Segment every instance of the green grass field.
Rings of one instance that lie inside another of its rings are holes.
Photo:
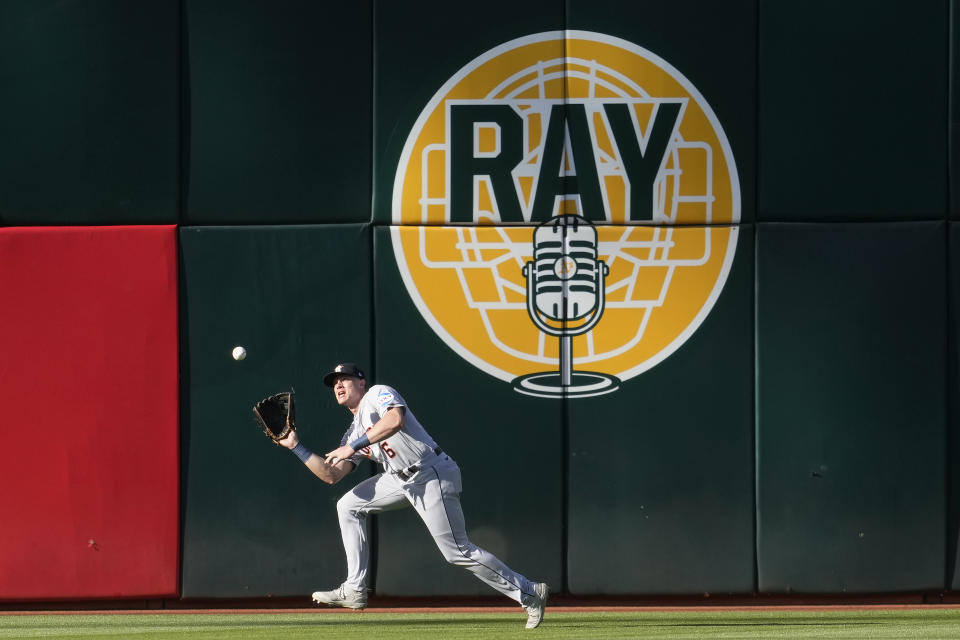
[[[627,638],[696,639],[731,638],[842,638],[847,639],[960,638],[960,609],[871,609],[859,610],[787,611],[783,610],[739,611],[558,612],[549,614],[539,629],[529,631],[522,628],[526,617],[521,614],[487,613],[361,613],[173,614],[0,615],[0,638],[119,639],[259,640],[313,638],[406,640],[488,638],[586,639]]]

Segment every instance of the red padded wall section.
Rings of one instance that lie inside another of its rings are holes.
[[[177,254],[175,226],[0,229],[0,400],[5,408],[0,427],[0,599],[114,598],[177,595],[179,555]]]

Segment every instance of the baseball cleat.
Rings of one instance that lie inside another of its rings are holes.
[[[544,616],[545,607],[549,592],[548,584],[544,583],[536,583],[534,586],[534,594],[531,598],[529,605],[523,605],[528,615],[528,619],[526,625],[526,629],[532,629],[538,627]]]
[[[367,604],[367,595],[366,590],[358,591],[352,589],[343,584],[336,589],[329,591],[317,591],[312,594],[312,600],[318,604],[322,604],[353,609],[364,609]]]

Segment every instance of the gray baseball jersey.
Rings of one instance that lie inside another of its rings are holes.
[[[365,457],[378,462],[389,472],[401,471],[433,457],[437,445],[409,409],[401,395],[394,389],[386,385],[377,384],[371,387],[362,398],[353,421],[341,441],[341,446],[354,440],[364,434],[385,415],[390,408],[401,407],[405,410],[403,428],[388,439],[373,444],[362,449],[349,459],[357,466]]]

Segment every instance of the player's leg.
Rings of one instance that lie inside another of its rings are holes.
[[[345,584],[357,591],[366,588],[369,560],[369,543],[367,527],[367,515],[402,508],[408,505],[402,487],[391,474],[381,473],[362,482],[341,497],[337,504],[338,517],[347,560],[348,574]]]
[[[366,593],[370,552],[367,525],[367,515],[405,507],[408,503],[401,486],[390,474],[379,474],[360,483],[342,497],[337,504],[338,516],[347,563],[347,578],[341,586],[331,591],[319,591],[312,594],[315,602],[350,608],[364,608],[366,604]]]
[[[491,553],[473,544],[467,536],[464,517],[460,501],[461,481],[459,468],[451,459],[445,459],[433,467],[422,471],[413,484],[407,484],[408,498],[424,521],[445,559],[452,564],[465,568],[485,583],[523,605],[527,605],[537,595],[535,583],[511,569]]]

